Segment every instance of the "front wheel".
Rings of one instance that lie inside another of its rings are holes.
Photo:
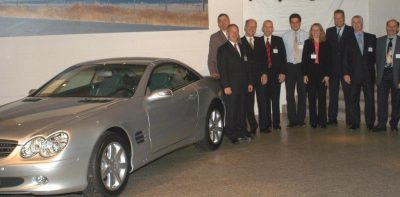
[[[101,136],[94,149],[90,160],[88,172],[88,184],[87,188],[84,192],[84,196],[116,196],[120,194],[126,185],[129,177],[129,157],[129,153],[128,144],[125,139],[114,133],[110,132],[107,132]]]
[[[203,139],[198,143],[198,146],[203,149],[210,150],[216,150],[221,144],[223,139],[224,117],[223,111],[221,106],[217,104],[211,104],[207,113],[206,120],[205,131],[205,135]]]

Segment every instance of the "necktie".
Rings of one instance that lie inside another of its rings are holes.
[[[271,68],[272,63],[271,60],[271,47],[270,43],[269,38],[267,38],[266,47],[267,54],[267,58],[268,68]]]
[[[337,39],[339,43],[341,36],[340,31],[341,33],[341,28],[338,28],[337,33],[338,38],[337,36],[338,39]]]
[[[241,55],[239,47],[237,43],[235,43],[234,46],[237,51],[239,55],[240,57]]]
[[[389,42],[387,46],[387,50],[386,61],[387,66],[385,67],[392,67],[393,61],[393,46],[392,42],[393,38],[389,38]]]
[[[363,54],[363,47],[364,49],[363,45],[362,34],[360,33],[358,34],[357,35],[357,39],[358,45],[360,49],[362,56]]]
[[[249,43],[251,47],[251,49],[255,50],[254,49],[254,40],[251,36],[251,38],[249,38]]]
[[[294,50],[294,62],[292,63],[297,63],[301,62],[300,55],[299,43],[298,41],[297,34],[298,33],[294,32],[295,33],[294,38],[294,44],[293,42]]]

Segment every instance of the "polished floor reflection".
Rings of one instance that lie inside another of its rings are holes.
[[[126,197],[133,196],[139,197],[168,196],[174,197],[179,196],[247,196],[367,196],[400,196],[400,134],[391,131],[376,133],[368,132],[365,126],[356,131],[346,129],[343,122],[339,120],[339,125],[325,129],[314,129],[308,127],[289,129],[285,128],[286,122],[282,123],[282,130],[266,134],[263,133],[250,142],[245,141],[238,145],[233,145],[226,138],[220,149],[214,152],[202,152],[191,146],[173,152],[133,173],[122,196]]]

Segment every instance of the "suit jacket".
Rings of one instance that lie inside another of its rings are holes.
[[[344,59],[343,63],[344,67],[343,74],[351,76],[351,81],[356,83],[360,83],[363,81],[368,81],[375,82],[375,66],[374,68],[375,61],[376,39],[375,35],[364,32],[363,54],[361,52],[357,40],[356,36],[354,34],[345,48]]]
[[[376,52],[376,64],[377,78],[377,82],[378,86],[381,83],[383,75],[384,69],[384,67],[386,63],[386,49],[387,35],[385,36],[380,37],[377,39]],[[400,36],[397,36],[396,41],[396,46],[394,46],[393,63],[393,80],[394,86],[395,84],[397,88],[400,88],[398,85],[400,82],[400,70],[400,58],[395,57],[399,54],[400,57]]]
[[[281,37],[272,35],[270,43],[271,43],[271,63],[272,61],[271,69],[268,69],[268,64],[266,44],[266,40],[264,40],[264,36],[258,37],[255,40],[255,54],[257,62],[257,67],[258,65],[257,71],[260,77],[263,74],[273,75],[277,76],[279,74],[285,74],[286,72],[286,52],[283,40]]]
[[[332,75],[331,74],[332,65],[331,56],[331,50],[330,45],[327,41],[323,42],[320,43],[319,48],[318,56],[319,60],[319,64],[315,64],[315,60],[316,59],[312,58],[312,54],[316,54],[314,43],[311,39],[307,39],[304,44],[304,46],[302,56],[302,67],[303,75],[315,79],[322,80],[323,77]]]
[[[209,48],[208,61],[208,66],[210,74],[217,73],[218,73],[217,62],[217,51],[220,46],[224,44],[227,40],[227,39],[224,33],[221,30],[215,33],[210,36]]]
[[[331,27],[326,30],[326,36],[327,40],[330,44],[332,52],[332,59],[333,65],[332,70],[332,74],[336,75],[341,74],[343,74],[343,61],[345,46],[348,42],[349,38],[350,40],[354,34],[354,30],[351,26],[345,25],[342,35],[339,41],[338,40],[338,36],[336,26]]]
[[[258,82],[260,80],[257,80],[259,76],[257,75],[259,74],[257,71],[257,63],[255,57],[255,53],[254,49],[252,49],[246,37],[244,35],[241,39],[241,43],[243,47],[243,50],[245,54],[245,56],[244,60],[246,61],[248,68],[250,71],[252,78],[252,84],[254,84]],[[255,40],[254,41],[255,43]]]
[[[249,68],[244,60],[245,53],[241,44],[238,44],[241,52],[240,55],[231,43],[228,41],[218,48],[218,54],[217,58],[218,62],[218,70],[220,74],[220,81],[223,88],[231,87],[233,95],[242,94],[247,94],[247,89],[248,85],[251,85],[251,76]]]

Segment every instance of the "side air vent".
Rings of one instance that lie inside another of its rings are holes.
[[[139,131],[135,133],[135,139],[138,144],[143,143],[145,141],[144,136],[142,131]]]
[[[23,100],[21,101],[23,102],[36,102],[42,100],[41,98],[27,98]]]

